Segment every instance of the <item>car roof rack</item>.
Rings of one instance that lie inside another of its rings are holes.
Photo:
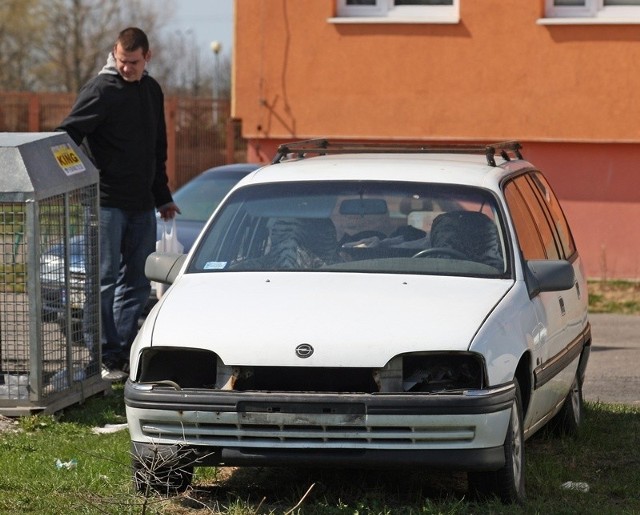
[[[518,159],[523,159],[520,150],[523,146],[517,141],[507,141],[490,144],[471,144],[467,145],[445,144],[408,144],[404,143],[384,144],[365,142],[333,142],[326,139],[309,139],[279,145],[277,152],[271,164],[276,164],[289,159],[308,157],[308,154],[316,155],[362,153],[445,153],[468,154],[485,154],[489,166],[496,166],[495,156],[498,152],[502,158],[507,161],[511,160],[510,153]]]

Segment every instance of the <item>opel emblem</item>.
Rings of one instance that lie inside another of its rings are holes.
[[[312,355],[314,351],[313,347],[309,344],[304,343],[306,344],[301,344],[296,347],[295,352],[298,357],[303,359],[306,358],[310,357]]]

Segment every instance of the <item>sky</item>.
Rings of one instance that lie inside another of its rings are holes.
[[[198,45],[207,52],[211,52],[211,43],[216,40],[222,44],[221,53],[229,56],[233,41],[233,0],[166,0],[173,5],[175,15],[167,26],[167,30],[172,31],[179,30],[186,35],[190,29]]]

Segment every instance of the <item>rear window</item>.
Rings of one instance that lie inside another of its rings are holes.
[[[188,272],[309,271],[407,273],[504,277],[508,270],[503,225],[494,196],[483,189],[450,185],[415,183],[345,182],[330,182],[281,183],[247,186],[236,191],[228,200],[206,231],[190,265]]]

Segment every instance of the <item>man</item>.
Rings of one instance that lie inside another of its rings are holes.
[[[156,207],[164,220],[172,219],[180,210],[173,201],[168,185],[166,170],[167,145],[163,94],[160,85],[144,70],[151,57],[147,35],[140,28],[130,27],[120,33],[103,69],[81,89],[70,113],[57,130],[65,130],[78,145],[82,145],[100,172],[100,262],[99,267],[101,300],[103,377],[114,380],[127,377],[120,369],[128,367],[128,352],[138,329],[137,324],[150,293],[150,284],[144,273],[145,258],[155,250],[156,232]]]

